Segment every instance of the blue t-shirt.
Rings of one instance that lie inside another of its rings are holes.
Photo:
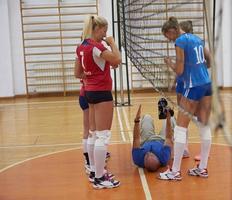
[[[192,87],[204,85],[211,82],[209,75],[207,70],[206,61],[204,57],[204,42],[197,36],[190,33],[184,33],[186,34],[182,34],[176,39],[175,44],[175,46],[177,46],[184,50],[184,70],[182,74],[178,77],[184,81],[184,87],[187,88],[192,88]]]
[[[155,154],[159,160],[162,166],[166,166],[169,160],[170,160],[171,152],[171,147],[166,145],[164,145],[164,141],[160,140],[153,140],[155,141],[150,141],[146,142],[139,148],[133,148],[132,151],[132,155],[134,163],[138,166],[144,168],[144,159],[145,155],[147,152],[151,152]]]

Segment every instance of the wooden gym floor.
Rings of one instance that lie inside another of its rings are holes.
[[[100,199],[107,197],[109,199],[187,199],[219,199],[228,200],[232,199],[232,175],[231,171],[232,165],[232,149],[220,131],[217,135],[213,134],[213,142],[209,162],[209,178],[205,179],[194,177],[189,177],[186,175],[187,169],[194,166],[193,156],[199,153],[199,138],[195,125],[191,123],[189,129],[189,138],[190,158],[182,160],[182,170],[183,180],[179,182],[175,182],[161,181],[156,178],[158,172],[154,173],[150,173],[134,166],[131,159],[131,148],[133,125],[133,120],[139,104],[142,104],[142,113],[148,113],[154,116],[155,126],[157,133],[161,128],[161,122],[157,116],[157,102],[160,97],[153,93],[145,93],[139,94],[132,94],[131,102],[132,106],[126,107],[115,107],[113,120],[111,144],[109,148],[111,155],[108,165],[109,170],[112,171],[121,182],[121,187],[109,190],[94,190],[88,180],[83,168],[83,159],[81,147],[82,131],[82,113],[77,101],[77,97],[69,97],[20,98],[4,100],[0,99],[0,200],[55,200]],[[225,105],[226,117],[231,134],[232,130],[231,116],[232,110],[232,91],[222,91],[222,99]],[[175,99],[174,92],[170,97]],[[162,172],[165,168],[159,170]]]

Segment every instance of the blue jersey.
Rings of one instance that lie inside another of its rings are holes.
[[[180,77],[184,82],[184,87],[187,88],[192,88],[192,87],[204,85],[211,82],[207,69],[206,62],[204,56],[204,42],[197,36],[190,33],[184,33],[186,34],[182,34],[176,39],[175,44],[175,46],[177,46],[184,50],[184,70]]]
[[[166,166],[170,158],[171,154],[171,147],[169,146],[164,145],[164,141],[162,140],[152,140],[154,141],[149,141],[144,143],[141,148],[133,148],[132,151],[132,155],[134,163],[138,166],[144,168],[144,159],[145,155],[147,152],[151,152],[156,155],[160,162],[162,166]]]

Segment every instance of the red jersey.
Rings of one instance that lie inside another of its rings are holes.
[[[90,39],[86,39],[77,47],[76,51],[79,61],[80,62],[82,67],[85,72],[89,72],[92,74],[87,76],[85,80],[85,91],[111,91],[112,89],[112,81],[110,73],[110,63],[106,61],[100,57],[101,53],[108,49],[101,43],[93,41],[95,40]]]

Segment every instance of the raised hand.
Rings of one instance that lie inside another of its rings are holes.
[[[136,114],[136,116],[134,120],[136,121],[140,120],[141,114],[141,105],[140,103],[138,110]]]
[[[114,38],[111,36],[107,37],[103,40],[110,46],[115,43]]]

